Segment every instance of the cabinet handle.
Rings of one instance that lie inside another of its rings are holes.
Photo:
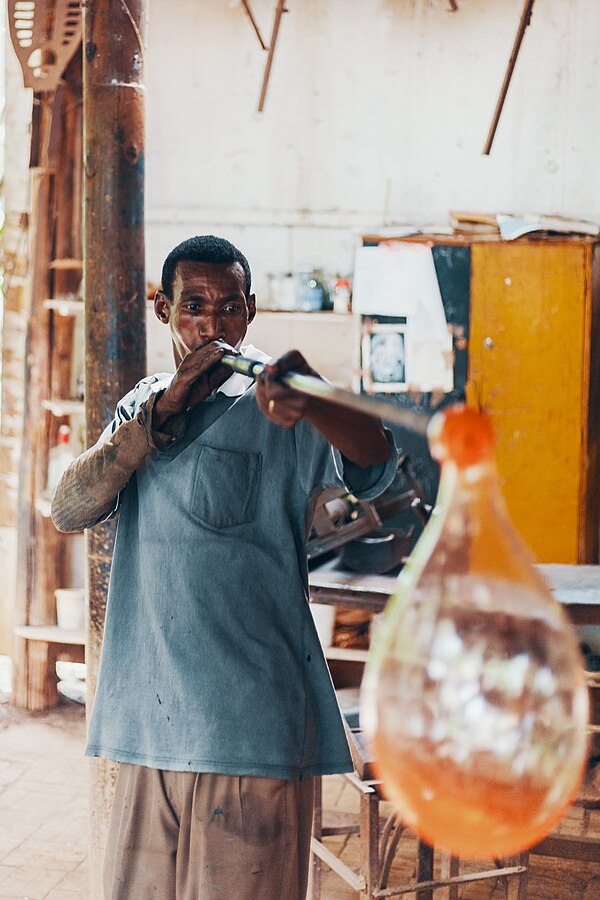
[[[494,342],[492,338],[488,336],[484,340],[484,347],[487,349],[493,349],[494,347]]]

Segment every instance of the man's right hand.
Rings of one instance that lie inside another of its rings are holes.
[[[156,401],[153,408],[152,427],[159,431],[168,419],[202,402],[233,373],[231,368],[219,362],[225,352],[232,352],[232,349],[220,341],[211,341],[192,350],[182,360],[168,388]]]

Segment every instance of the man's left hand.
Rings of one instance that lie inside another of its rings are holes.
[[[291,428],[307,414],[310,402],[307,396],[296,391],[284,384],[281,378],[286,372],[293,371],[319,378],[319,374],[312,369],[299,351],[293,350],[284,355],[274,362],[266,365],[264,371],[257,380],[256,387],[256,397],[260,410],[274,423],[283,427]]]

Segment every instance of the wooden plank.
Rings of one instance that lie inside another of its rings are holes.
[[[527,871],[526,867],[522,866],[506,867],[474,873],[466,874],[448,878],[397,886],[373,891],[373,898],[390,898],[414,892],[418,889],[435,889],[454,884],[460,885],[480,881],[520,875]]]
[[[598,500],[600,480],[600,244],[596,243],[588,249],[591,256],[590,276],[587,285],[588,297],[586,308],[585,342],[588,361],[584,373],[584,392],[588,399],[586,457],[582,483],[581,506],[581,527],[579,559],[598,563],[600,559],[600,504]]]
[[[30,641],[39,641],[53,643],[85,646],[85,631],[75,630],[71,631],[62,629],[57,626],[47,625],[49,626],[19,626],[15,627],[14,632],[16,635]]]
[[[85,405],[83,401],[68,399],[60,399],[47,399],[42,402],[42,407],[50,412],[54,416],[58,418],[63,418],[74,414],[81,415],[85,413]]]
[[[82,271],[83,263],[81,259],[69,258],[58,258],[51,261],[49,264],[50,269],[61,271]]]
[[[348,648],[328,647],[324,649],[325,657],[330,660],[343,660],[355,662],[366,663],[368,656],[368,649]]]
[[[31,296],[27,328],[25,357],[28,362],[25,369],[23,436],[19,470],[19,496],[17,574],[17,588],[14,621],[17,625],[28,624],[32,621],[48,621],[49,599],[39,595],[39,565],[37,540],[39,525],[35,504],[36,498],[41,495],[46,482],[47,436],[41,402],[47,392],[49,380],[49,339],[50,313],[42,307],[42,301],[50,292],[48,266],[51,247],[52,197],[53,176],[45,169],[33,171],[31,178],[31,233],[33,237]],[[30,655],[30,647],[16,639],[13,655],[13,704],[19,708],[32,709],[28,705],[31,697],[28,687],[29,674],[34,671],[37,684],[41,663]],[[45,698],[35,693],[35,709],[39,710]],[[43,116],[43,134],[47,136],[51,123]]]
[[[48,309],[55,310],[62,316],[68,316],[78,314],[84,312],[84,303],[80,300],[75,300],[59,298],[50,298],[43,301],[44,308]]]
[[[598,863],[600,859],[600,844],[597,838],[593,838],[582,836],[575,836],[564,834],[552,834],[530,849],[530,855],[544,856]]]
[[[417,883],[428,885],[433,881],[434,853],[433,847],[419,839],[417,842],[417,862],[416,877]],[[431,887],[426,886],[416,892],[417,900],[433,900],[433,891]]]
[[[358,875],[321,843],[313,838],[311,840],[311,847],[312,853],[325,863],[349,885],[355,891],[364,891],[366,886],[366,881],[362,876]]]
[[[364,889],[370,897],[379,884],[380,869],[379,848],[379,797],[374,793],[361,793],[360,798],[360,861],[361,873],[365,879],[366,884]]]
[[[60,700],[57,688],[56,662],[60,659],[76,662],[84,662],[84,648],[79,645],[54,643],[42,640],[28,640],[16,634],[14,640],[15,655],[13,659],[13,668],[15,657],[19,660],[26,677],[22,678],[18,683],[19,697],[19,706],[31,712],[41,712],[56,706]],[[17,685],[13,678],[13,694]]]
[[[460,859],[452,854],[442,850],[440,853],[441,860],[440,865],[440,874],[442,879],[451,878],[458,876],[460,867]],[[445,893],[445,900],[459,900],[458,886],[453,884],[449,884]]]
[[[321,845],[321,841],[323,834],[323,778],[317,775],[314,779],[314,802],[312,832],[312,841]],[[321,858],[313,853],[311,857],[312,900],[321,900],[322,871]]]
[[[327,603],[352,609],[368,609],[378,612],[382,611],[395,588],[398,579],[388,576],[360,574],[356,575],[347,572],[316,569],[308,574],[311,602]],[[545,564],[537,567],[547,582],[556,599],[563,603],[570,618],[576,624],[600,624],[600,565],[585,565]]]

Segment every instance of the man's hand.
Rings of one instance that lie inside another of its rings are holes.
[[[335,447],[348,459],[363,467],[383,463],[389,458],[391,450],[380,421],[364,414],[321,399],[304,395],[285,385],[280,379],[289,370],[319,378],[319,374],[312,369],[299,351],[290,351],[272,364],[268,364],[257,381],[256,397],[260,410],[275,424],[288,428],[294,427],[300,419],[305,418]]]
[[[310,398],[294,390],[283,383],[280,379],[287,371],[293,371],[319,378],[319,374],[310,367],[300,352],[296,350],[292,350],[274,362],[266,365],[263,373],[258,378],[256,388],[256,397],[260,410],[274,423],[283,427],[291,428],[302,418],[307,415],[310,404]]]
[[[154,429],[159,430],[169,418],[199,404],[204,400],[231,375],[232,369],[219,362],[225,352],[236,352],[221,341],[212,341],[194,349],[183,358],[168,388],[154,404],[152,425]]]

